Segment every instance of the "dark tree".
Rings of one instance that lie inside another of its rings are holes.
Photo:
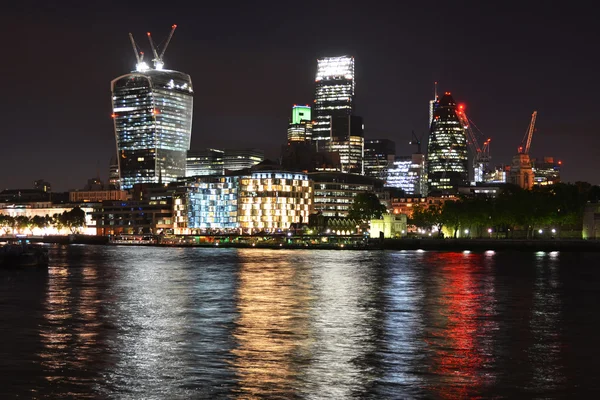
[[[367,222],[371,219],[381,218],[383,213],[388,212],[385,206],[381,204],[377,196],[372,192],[364,192],[356,195],[348,213],[348,218],[360,221]]]

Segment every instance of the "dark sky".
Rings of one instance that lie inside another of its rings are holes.
[[[600,35],[594,11],[575,2],[523,1],[518,3],[477,1],[375,2],[323,1],[165,2],[26,1],[0,10],[2,96],[1,102],[0,188],[30,188],[34,179],[47,179],[55,190],[81,189],[98,171],[105,180],[110,158],[116,151],[111,115],[110,80],[133,69],[135,60],[127,35],[132,32],[141,46],[147,47],[145,32],[150,30],[158,43],[165,39],[173,23],[179,25],[165,56],[165,67],[190,73],[195,89],[192,148],[217,147],[262,147],[269,158],[276,158],[285,139],[291,105],[312,103],[316,59],[321,56],[351,54],[356,58],[356,113],[364,117],[366,138],[388,138],[396,141],[397,155],[411,154],[410,132],[425,133],[427,126],[428,100],[432,97],[433,81],[440,81],[440,91],[451,91],[456,101],[466,103],[467,113],[491,143],[493,164],[509,163],[525,133],[533,110],[538,110],[537,128],[531,147],[532,156],[552,156],[563,161],[563,180],[581,180],[600,185],[600,169],[598,119],[598,50]]]

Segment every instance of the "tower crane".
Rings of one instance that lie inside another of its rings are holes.
[[[536,120],[537,116],[537,111],[534,111],[532,114],[531,120],[527,131],[518,149],[518,153],[521,154],[529,154],[529,152],[530,148]]]
[[[138,46],[134,39],[132,34],[130,33],[129,32],[129,36],[131,44],[135,54],[137,63],[136,64],[136,69],[139,71],[143,71],[148,69],[147,65],[144,61],[144,52],[140,51]]]
[[[467,138],[467,142],[473,156],[474,180],[476,182],[483,182],[483,175],[487,169],[491,158],[489,149],[489,145],[491,141],[489,138],[484,142],[483,147],[480,146],[472,127],[476,127],[474,123],[469,119],[464,110],[464,105],[459,105],[457,112],[458,118],[466,133]]]
[[[150,32],[147,32],[147,36],[154,56],[153,62],[154,62],[155,69],[160,70],[162,69],[164,65],[163,58],[166,50],[170,42],[175,30],[178,26],[174,24],[164,45],[159,55],[158,49],[155,45]]]
[[[417,154],[422,154],[421,147],[422,140],[421,142],[421,140],[423,135],[422,134],[421,138],[417,138],[417,137],[413,130],[412,133],[412,138],[415,140],[412,140],[408,143],[417,146]]]

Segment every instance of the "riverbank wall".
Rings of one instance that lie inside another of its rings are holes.
[[[345,241],[333,236],[328,241],[316,240],[301,241],[298,237],[286,239],[263,241],[233,240],[221,240],[217,238],[209,242],[167,242],[143,243],[139,242],[123,243],[112,243],[107,236],[73,235],[50,235],[41,237],[29,236],[25,238],[33,243],[75,244],[169,247],[253,248],[274,249],[289,249],[364,250],[418,250],[441,251],[473,251],[477,252],[490,250],[499,251],[539,251],[600,252],[600,240],[566,239],[535,239],[531,240],[521,239],[453,239],[419,238],[352,240]]]

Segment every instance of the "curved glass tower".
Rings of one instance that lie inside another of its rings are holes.
[[[428,144],[427,162],[429,191],[429,195],[454,194],[458,192],[458,187],[468,185],[468,153],[466,135],[463,127],[456,113],[456,104],[450,93],[446,92],[444,96],[437,102],[433,116]]]
[[[177,71],[158,69],[143,69],[119,77],[111,81],[113,113],[121,185],[122,189],[130,189],[135,183],[168,183],[186,175],[186,156],[190,146],[193,104],[193,92],[191,79],[189,75]]]

